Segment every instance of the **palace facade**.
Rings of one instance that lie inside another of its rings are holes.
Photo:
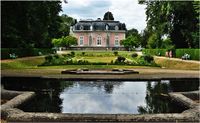
[[[73,34],[78,40],[78,47],[103,47],[107,48],[120,47],[124,47],[120,45],[120,41],[126,38],[125,37],[126,28],[125,24],[118,22],[120,21],[104,20],[98,19],[96,20],[84,20],[80,21],[73,26],[72,30]]]

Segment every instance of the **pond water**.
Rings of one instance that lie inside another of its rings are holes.
[[[170,80],[152,81],[76,81],[58,80],[25,78],[2,78],[2,86],[6,89],[15,90],[32,91],[36,91],[36,97],[30,101],[24,104],[17,108],[19,108],[25,111],[34,112],[47,112],[70,113],[90,113],[113,114],[117,114],[121,113],[126,114],[132,114],[155,113],[179,113],[185,110],[186,108],[180,105],[173,102],[167,95],[168,92],[179,91],[186,91],[197,90],[199,86],[199,82],[194,80],[190,81],[174,81]]]

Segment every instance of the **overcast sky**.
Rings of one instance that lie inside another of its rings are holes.
[[[119,21],[126,24],[126,27],[129,29],[134,28],[138,29],[139,32],[145,28],[146,26],[146,22],[145,7],[147,6],[138,4],[138,0],[67,0],[68,2],[67,4],[63,2],[62,3],[62,10],[64,11],[59,14],[67,14],[67,15],[77,19],[78,21],[81,19],[91,19],[95,20],[98,18],[104,19],[103,18],[104,14],[108,11],[112,12],[115,20]]]

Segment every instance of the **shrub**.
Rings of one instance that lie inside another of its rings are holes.
[[[115,62],[115,64],[119,64],[118,63],[120,64],[125,62],[124,61],[126,60],[126,58],[122,56],[118,56]]]
[[[190,55],[190,59],[193,60],[200,60],[199,56],[200,58],[199,54],[200,56],[200,49],[176,49],[176,53],[175,53],[177,58],[182,58],[180,57],[184,56],[185,53],[189,55]]]
[[[114,51],[113,53],[116,57],[118,55],[118,51]]]
[[[75,56],[75,52],[73,50],[71,53],[71,56]]]
[[[142,52],[143,54],[147,54],[159,56],[165,56],[165,51],[166,53],[167,49],[143,49]]]
[[[85,52],[82,52],[82,56],[86,55],[85,54]]]
[[[57,54],[53,55],[54,58],[59,59],[60,56]]]
[[[153,62],[154,60],[153,56],[152,56],[148,54],[144,55],[143,56],[144,60],[148,62],[149,63]]]
[[[132,56],[130,57],[134,58],[138,56],[138,54],[136,53],[134,53],[130,55]]]
[[[47,62],[51,62],[53,58],[53,56],[52,55],[49,55],[45,56],[45,61]]]
[[[55,50],[46,48],[29,48],[31,49],[27,48],[1,48],[1,59],[9,59],[10,57],[9,53],[10,54],[13,54],[13,52],[16,56],[20,57],[33,56],[44,55],[51,54],[55,53]]]

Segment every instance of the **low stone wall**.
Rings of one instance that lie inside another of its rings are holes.
[[[83,114],[63,113],[38,113],[24,112],[18,109],[14,108],[16,106],[29,99],[33,97],[35,93],[33,92],[10,92],[14,94],[19,93],[21,93],[19,95],[10,100],[12,102],[7,102],[6,104],[2,105],[3,109],[0,110],[5,114],[7,122],[198,122],[200,118],[200,114],[199,111],[200,107],[198,103],[196,103],[189,98],[183,95],[186,94],[193,94],[200,93],[197,91],[193,91],[195,92],[177,92],[169,93],[169,96],[176,101],[181,103],[190,108],[190,109],[187,110],[181,113],[177,113],[157,114],[146,114],[142,115],[126,114]]]

